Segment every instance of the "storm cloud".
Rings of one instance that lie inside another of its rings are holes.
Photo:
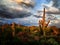
[[[50,4],[43,4],[43,6],[47,9],[47,13],[50,14],[60,14],[60,0],[45,0]]]
[[[0,3],[0,17],[4,18],[2,17],[7,18],[22,18],[27,17],[33,14],[31,12],[33,8],[35,3],[33,2],[35,1],[29,0],[1,0]]]
[[[53,21],[50,26],[55,26],[59,28],[60,28],[60,20],[53,20]]]
[[[51,5],[57,8],[60,8],[60,0],[46,0],[48,3],[52,1],[54,3]]]

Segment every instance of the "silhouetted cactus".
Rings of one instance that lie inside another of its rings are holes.
[[[50,19],[46,24],[45,17],[45,7],[43,13],[44,11],[42,20],[39,20],[39,23],[40,31],[43,31],[43,35],[45,36],[45,30],[50,22]]]

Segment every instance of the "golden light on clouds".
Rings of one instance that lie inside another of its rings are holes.
[[[24,9],[21,7],[16,7],[14,8],[10,8],[12,9],[19,10],[20,11]]]
[[[28,4],[31,2],[26,0],[25,3]]]
[[[23,1],[23,0],[13,0],[18,3],[24,2]]]
[[[31,2],[31,0],[12,0],[15,1],[17,3],[21,3],[22,2],[28,4],[32,3]]]

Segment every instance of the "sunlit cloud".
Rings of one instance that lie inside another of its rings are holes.
[[[31,0],[2,0],[0,4],[0,12],[4,13],[2,14],[0,14],[0,17],[11,18],[22,18],[27,17],[33,14],[31,14],[33,8],[31,7],[34,7],[33,3],[35,2]],[[27,6],[27,4],[28,4],[28,5]]]
[[[51,26],[55,26],[60,28],[60,20],[53,20],[50,25]]]
[[[50,4],[46,4],[42,5],[48,10],[47,14],[48,13],[52,14],[50,13],[55,14],[60,14],[60,0],[50,0],[49,3]],[[48,3],[48,0],[47,1]]]

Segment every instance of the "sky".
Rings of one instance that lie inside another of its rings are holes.
[[[55,26],[60,27],[60,7],[59,3],[60,5],[60,0],[0,0],[0,25],[1,23],[5,24],[6,23],[11,24],[12,22],[16,22],[15,23],[27,26],[32,26],[33,25],[37,26],[38,25],[38,21],[41,20],[43,13],[43,8],[47,9],[46,10],[46,21],[51,20],[50,24],[48,25],[53,26]]]

